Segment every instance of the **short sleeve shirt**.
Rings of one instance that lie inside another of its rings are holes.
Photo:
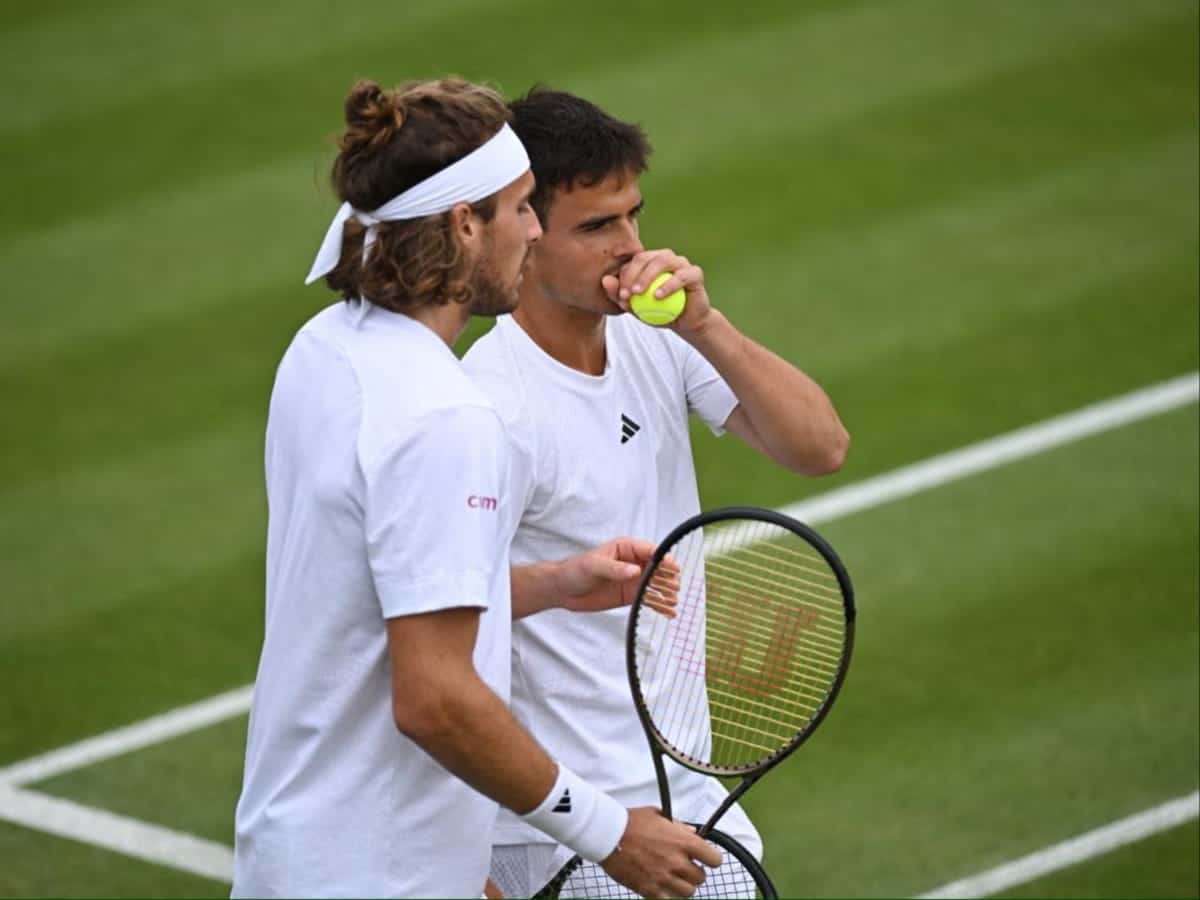
[[[478,896],[486,878],[490,830],[498,807],[443,769],[394,727],[385,620],[460,606],[483,609],[474,659],[479,675],[503,698],[508,698],[510,622],[507,446],[502,423],[486,396],[473,385],[444,341],[414,319],[365,304],[336,304],[303,326],[282,358],[272,393],[265,448],[268,513],[265,636],[251,712],[243,790],[236,813],[234,896]]]

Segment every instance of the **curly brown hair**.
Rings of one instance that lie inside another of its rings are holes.
[[[512,116],[503,98],[493,89],[455,78],[404,83],[389,91],[370,80],[359,81],[350,91],[344,103],[346,129],[339,139],[339,153],[333,164],[332,181],[337,195],[356,209],[370,211],[470,153],[496,134]],[[341,259],[326,278],[327,285],[348,300],[365,299],[388,310],[403,312],[432,304],[472,302],[471,266],[451,228],[448,212],[419,219],[379,223],[376,240],[363,264],[365,226],[351,218],[344,227]],[[495,195],[471,205],[484,222],[490,222],[496,213]]]

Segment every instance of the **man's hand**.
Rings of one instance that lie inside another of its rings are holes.
[[[638,583],[655,550],[655,546],[649,542],[632,538],[619,538],[607,542],[587,552],[562,561],[559,565],[563,608],[578,612],[600,611],[632,604]],[[669,554],[658,566],[646,593],[646,602],[652,609],[673,618],[678,600],[680,568]]]
[[[705,878],[705,873],[693,860],[697,860],[712,868],[722,863],[722,854],[716,847],[701,839],[691,827],[664,818],[658,810],[650,807],[630,809],[628,824],[617,850],[601,863],[608,875],[645,898],[689,898]]]
[[[664,272],[672,272],[672,276],[654,292],[657,297],[664,297],[682,288],[687,296],[683,313],[668,326],[682,335],[703,331],[713,310],[706,288],[703,269],[686,258],[668,249],[639,252],[615,274],[602,277],[602,285],[611,300],[626,312],[630,312],[630,297],[648,288],[655,277]]]

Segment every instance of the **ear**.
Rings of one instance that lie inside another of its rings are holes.
[[[482,221],[476,216],[467,203],[458,203],[449,212],[451,229],[464,246],[470,246],[478,241],[482,232]]]

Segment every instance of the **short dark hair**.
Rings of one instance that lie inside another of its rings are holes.
[[[640,125],[619,121],[590,102],[572,94],[537,85],[524,96],[509,103],[513,116],[512,126],[527,149],[537,184],[530,203],[544,223],[557,190],[569,190],[578,184],[592,186],[613,175],[639,175],[646,171],[652,148]]]

